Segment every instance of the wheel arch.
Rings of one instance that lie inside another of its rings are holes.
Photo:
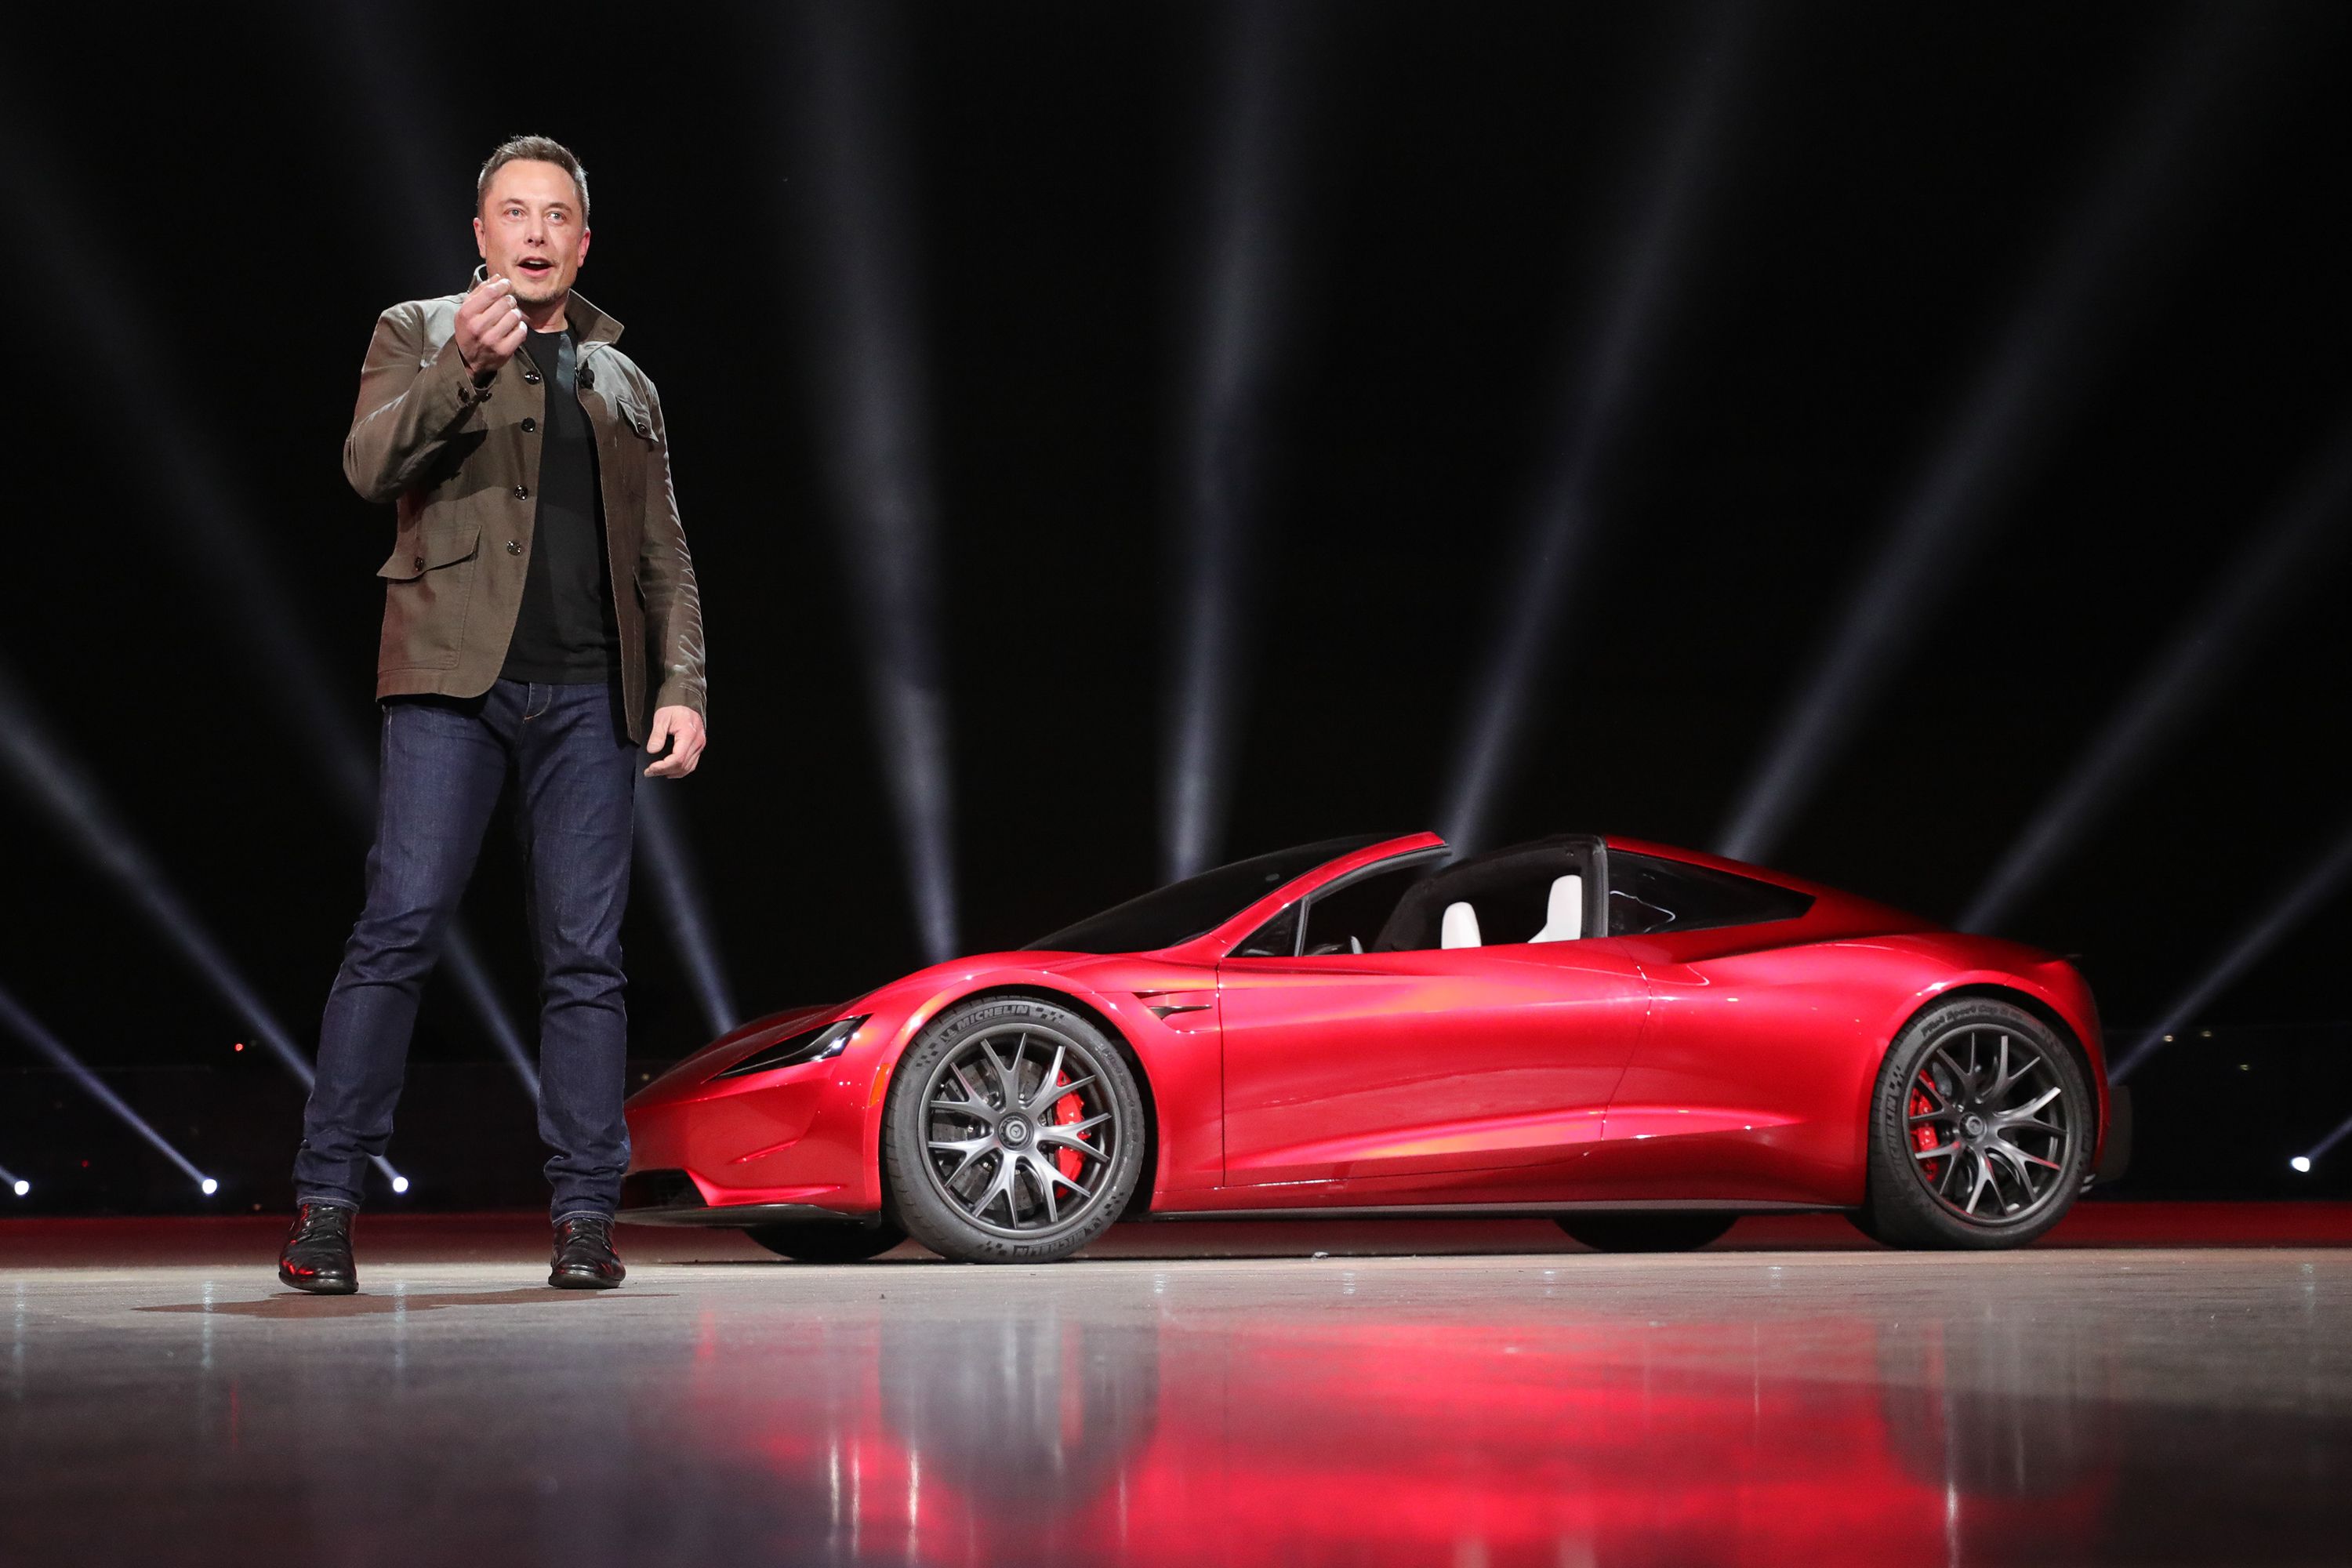
[[[1953,986],[1923,999],[1885,1039],[1878,1055],[1880,1069],[1895,1044],[1928,1012],[1956,1001],[1982,998],[2012,1005],[2049,1027],[2072,1054],[2090,1089],[2097,1126],[2090,1158],[2095,1170],[2105,1147],[2110,1118],[2105,1078],[2074,1024],[2045,998],[2021,987],[1982,979]],[[1876,1071],[1871,1076],[1874,1087]]]
[[[1003,981],[942,998],[926,1013],[908,1037],[909,1045],[947,1011],[971,1002],[998,997],[1036,998],[1066,1007],[1097,1028],[1119,1053],[1136,1080],[1145,1116],[1145,1145],[1141,1177],[1118,1219],[1139,1218],[1148,1211],[1157,1182],[1160,1156],[1160,1110],[1150,1077],[1132,1040],[1108,1012],[1091,999],[1067,986],[1024,979]],[[882,1168],[878,1141],[874,1152],[878,1181]]]

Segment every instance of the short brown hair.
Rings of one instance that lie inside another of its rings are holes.
[[[518,161],[538,161],[551,163],[565,170],[574,184],[581,205],[581,223],[585,228],[590,218],[590,200],[585,168],[569,148],[549,137],[535,135],[520,135],[509,139],[494,151],[483,165],[478,179],[477,205],[478,214],[495,172],[508,163]]]

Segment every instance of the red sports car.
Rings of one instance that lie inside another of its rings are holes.
[[[1033,1262],[1068,1255],[1121,1217],[1410,1214],[1549,1215],[1578,1240],[1615,1250],[1700,1247],[1747,1212],[1833,1208],[1891,1245],[2014,1247],[2050,1228],[2089,1182],[2111,1120],[2099,1026],[2087,984],[2066,961],[2009,942],[1951,931],[1882,905],[1740,863],[1644,842],[1570,835],[1457,859],[1435,835],[1328,841],[1235,863],[1160,889],[1030,944],[925,968],[846,1004],[782,1012],[729,1034],[652,1082],[628,1102],[633,1153],[623,1220],[740,1227],[776,1252],[814,1261],[869,1258],[909,1236],[952,1259]]]

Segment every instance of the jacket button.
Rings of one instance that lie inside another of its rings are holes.
[[[425,569],[426,562],[425,557],[420,555],[414,558],[413,563],[415,570],[421,572]]]
[[[527,384],[537,384],[542,380],[538,373],[526,371],[523,377]]]
[[[519,555],[521,552],[521,547],[518,541],[509,540],[505,547],[509,555]]]
[[[519,484],[514,487],[513,494],[516,500],[529,500],[529,489],[525,486]]]
[[[536,422],[534,418],[527,416],[520,421],[520,429],[526,433],[530,433],[536,430]]]

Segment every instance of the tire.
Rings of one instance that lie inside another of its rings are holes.
[[[1963,997],[1929,1009],[1907,1026],[1887,1052],[1871,1101],[1866,1204],[1856,1226],[1890,1247],[1988,1250],[2021,1246],[2048,1231],[2066,1213],[2082,1188],[2096,1131],[2095,1107],[2084,1067],[2073,1048],[2048,1026],[2016,1005],[1988,998]]]
[[[1698,1250],[1728,1232],[1739,1216],[1731,1214],[1654,1212],[1620,1212],[1557,1216],[1556,1223],[1574,1240],[1596,1251],[1616,1253],[1654,1253]]]
[[[971,1262],[1043,1262],[1064,1258],[1097,1237],[1124,1210],[1140,1178],[1147,1131],[1141,1093],[1118,1046],[1076,1012],[1039,996],[990,996],[949,1008],[925,1030],[897,1065],[884,1118],[881,1157],[894,1217],[915,1239],[949,1259]]]
[[[865,1261],[886,1253],[907,1239],[907,1233],[893,1223],[868,1224],[809,1221],[781,1223],[746,1228],[744,1234],[761,1247],[787,1258],[815,1264],[841,1264]]]

